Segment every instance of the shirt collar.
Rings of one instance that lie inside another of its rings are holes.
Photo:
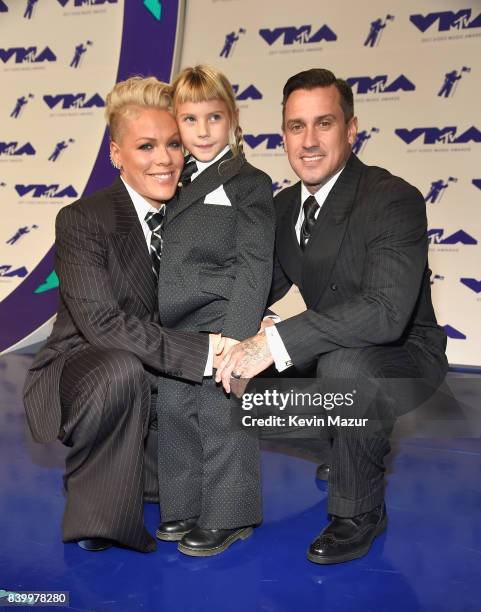
[[[145,217],[148,212],[159,212],[159,209],[154,207],[143,197],[138,193],[126,182],[121,175],[121,179],[126,188],[131,199],[139,219],[141,223],[145,222]]]
[[[198,169],[192,176],[192,180],[200,174],[210,166],[219,160],[230,150],[230,146],[226,145],[223,150],[219,152],[219,153],[215,158],[208,162],[204,162],[197,160],[192,154],[190,157],[195,160]]]
[[[322,207],[326,199],[337,180],[344,169],[345,165],[326,182],[316,193],[312,194],[308,190],[304,183],[301,183],[301,207],[309,196],[313,195],[318,203],[319,207]]]

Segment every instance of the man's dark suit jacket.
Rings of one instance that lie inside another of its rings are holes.
[[[220,332],[227,337],[242,340],[257,333],[266,304],[271,283],[275,228],[275,216],[272,197],[272,183],[268,175],[250,165],[242,154],[232,157],[229,152],[222,159],[208,167],[191,183],[181,189],[178,200],[168,204],[163,231],[164,237],[159,277],[159,307],[162,324],[171,328],[194,331]],[[232,206],[209,203],[209,194],[222,185]]]
[[[278,324],[277,328],[294,365],[301,367],[338,348],[358,348],[383,345],[398,346],[408,342],[415,343],[435,366],[446,371],[445,345],[446,337],[443,329],[438,326],[431,301],[430,276],[427,260],[428,247],[425,202],[420,192],[408,183],[381,168],[364,164],[353,153],[323,205],[304,253],[300,249],[295,232],[295,225],[300,209],[301,183],[284,190],[275,198],[277,220],[276,255],[272,293],[269,302],[273,303],[283,295],[293,283],[298,285],[308,310]]]
[[[164,329],[159,325],[156,281],[144,235],[134,207],[122,181],[118,178],[112,186],[63,208],[58,214],[56,222],[56,270],[60,283],[59,307],[52,333],[43,349],[38,353],[28,374],[24,392],[24,401],[31,431],[36,441],[47,442],[58,437],[61,420],[59,384],[64,364],[68,357],[90,346],[108,349],[121,349],[132,352],[148,368],[159,374],[168,374],[196,382],[202,379],[208,352],[208,336]]]

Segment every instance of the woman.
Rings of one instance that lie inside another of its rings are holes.
[[[149,428],[151,389],[155,389],[157,376],[167,374],[193,381],[202,381],[210,345],[207,335],[166,330],[159,325],[156,275],[161,246],[160,229],[165,202],[173,197],[184,162],[177,126],[171,112],[170,88],[153,77],[145,79],[134,77],[116,85],[107,97],[106,115],[111,137],[111,161],[121,174],[113,185],[62,209],[56,219],[56,271],[60,281],[59,309],[51,336],[36,358],[27,376],[24,397],[28,420],[34,439],[39,442],[48,442],[58,437],[70,449],[66,461],[65,488],[67,499],[63,522],[63,541],[76,540],[86,550],[102,550],[116,543],[144,552],[155,550],[155,542],[143,525],[144,444]]]

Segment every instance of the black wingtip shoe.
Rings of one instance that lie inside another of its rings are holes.
[[[340,563],[359,558],[367,554],[375,538],[385,530],[387,525],[387,517],[384,503],[368,512],[349,518],[333,516],[331,521],[311,545],[307,554],[308,561],[319,564],[331,564]]]
[[[183,537],[178,546],[178,550],[186,555],[203,557],[216,555],[221,553],[227,549],[232,543],[239,539],[245,540],[252,534],[253,530],[251,526],[232,529],[203,529],[197,526],[191,531]]]
[[[78,546],[87,551],[92,552],[97,552],[109,549],[113,546],[113,542],[110,540],[102,538],[92,538],[88,539],[82,539],[77,542]]]
[[[198,517],[191,518],[182,520],[165,522],[161,523],[156,531],[156,538],[163,541],[177,541],[181,540],[183,536],[190,532],[196,525]]]

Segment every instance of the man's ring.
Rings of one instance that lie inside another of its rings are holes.
[[[241,379],[241,375],[240,373],[232,372],[231,374],[231,378],[237,379]]]

